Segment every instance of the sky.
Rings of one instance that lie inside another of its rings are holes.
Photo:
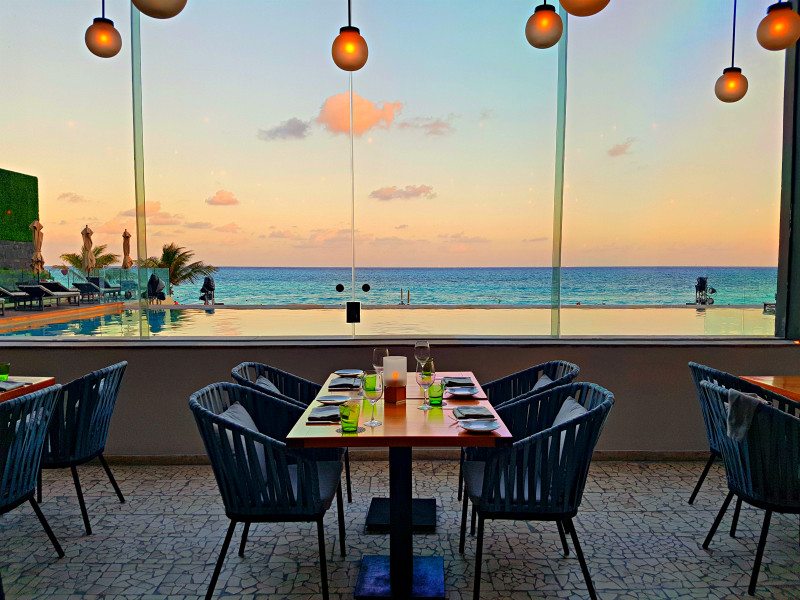
[[[776,265],[780,184],[783,53],[766,52],[757,45],[754,32],[769,2],[740,2],[737,60],[751,84],[744,101],[726,106],[713,97],[714,82],[730,61],[732,0],[615,0],[594,18],[570,18],[563,243],[564,265]],[[199,258],[214,265],[295,266],[348,266],[352,263],[348,75],[331,63],[330,44],[347,17],[345,0],[190,0],[182,15],[164,22],[142,17],[144,130],[148,255],[170,241],[193,249]],[[517,0],[354,0],[353,16],[370,46],[369,62],[353,78],[355,105],[355,260],[357,266],[549,266],[551,261],[557,74],[557,49],[537,50],[526,44],[524,26],[536,3]],[[128,1],[107,0],[107,13],[123,35],[123,51],[113,59],[96,59],[85,47],[82,35],[101,5],[96,0],[4,0],[0,5],[0,72],[11,85],[0,85],[0,166],[38,176],[46,263],[55,264],[60,253],[79,250],[84,224],[95,230],[95,242],[120,252],[124,227],[135,233]]]

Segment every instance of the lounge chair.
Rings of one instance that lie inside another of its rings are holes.
[[[95,284],[88,282],[74,282],[75,287],[80,291],[81,298],[88,302],[92,302],[102,297],[101,291]]]
[[[73,288],[68,288],[62,284],[56,281],[44,281],[39,284],[52,292],[56,292],[66,294],[70,294],[68,301],[71,303],[75,302],[76,304],[80,304],[80,294],[78,290]]]
[[[40,284],[18,284],[17,287],[22,291],[27,293],[36,300],[38,300],[40,310],[43,310],[44,299],[56,299],[56,306],[60,305],[60,301],[63,299],[70,301],[74,299],[79,302],[80,294],[78,291],[54,292],[45,287]]]
[[[33,298],[27,293],[16,290],[10,290],[0,286],[0,297],[12,301],[14,310],[19,310],[19,306],[20,304],[24,305],[33,301]]]
[[[121,287],[111,285],[105,278],[101,279],[100,277],[87,277],[88,281],[96,286],[100,289],[103,296],[118,296],[121,292]]]

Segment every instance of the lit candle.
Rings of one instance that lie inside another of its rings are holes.
[[[386,356],[383,361],[385,381],[385,387],[405,387],[407,382],[407,358],[404,356]]]

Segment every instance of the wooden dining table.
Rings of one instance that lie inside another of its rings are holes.
[[[761,375],[748,375],[740,377],[745,380],[796,401],[800,401],[800,375],[773,375],[769,376]]]
[[[472,372],[437,372],[437,377],[452,376],[470,376],[480,391],[473,398],[464,400],[445,397],[446,406],[423,411],[418,408],[423,401],[423,392],[416,383],[409,379],[405,402],[394,404],[381,401],[377,404],[375,415],[382,425],[354,434],[337,433],[338,425],[307,424],[309,412],[321,404],[313,401],[287,436],[287,445],[295,447],[314,448],[368,447],[389,449],[389,525],[390,547],[389,556],[363,556],[354,595],[355,599],[380,598],[445,598],[444,563],[442,556],[414,556],[412,522],[412,448],[493,447],[510,443],[512,436],[489,403]],[[500,423],[500,428],[492,432],[476,434],[465,431],[451,413],[454,407],[484,405]],[[372,410],[366,399],[362,404],[359,424],[369,420]],[[329,392],[328,385],[335,375],[331,374],[317,397],[330,394],[344,394],[340,391]],[[348,392],[353,397],[359,397],[361,392]]]
[[[10,376],[8,382],[16,382],[25,384],[23,386],[7,391],[0,391],[0,403],[55,385],[56,382],[54,377]]]

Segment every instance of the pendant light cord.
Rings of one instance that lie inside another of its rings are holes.
[[[735,55],[736,33],[737,7],[738,0],[734,0],[733,21],[732,41],[731,62],[731,67],[735,67]]]
[[[351,0],[348,0],[348,26],[350,27],[352,26],[351,17]]]

